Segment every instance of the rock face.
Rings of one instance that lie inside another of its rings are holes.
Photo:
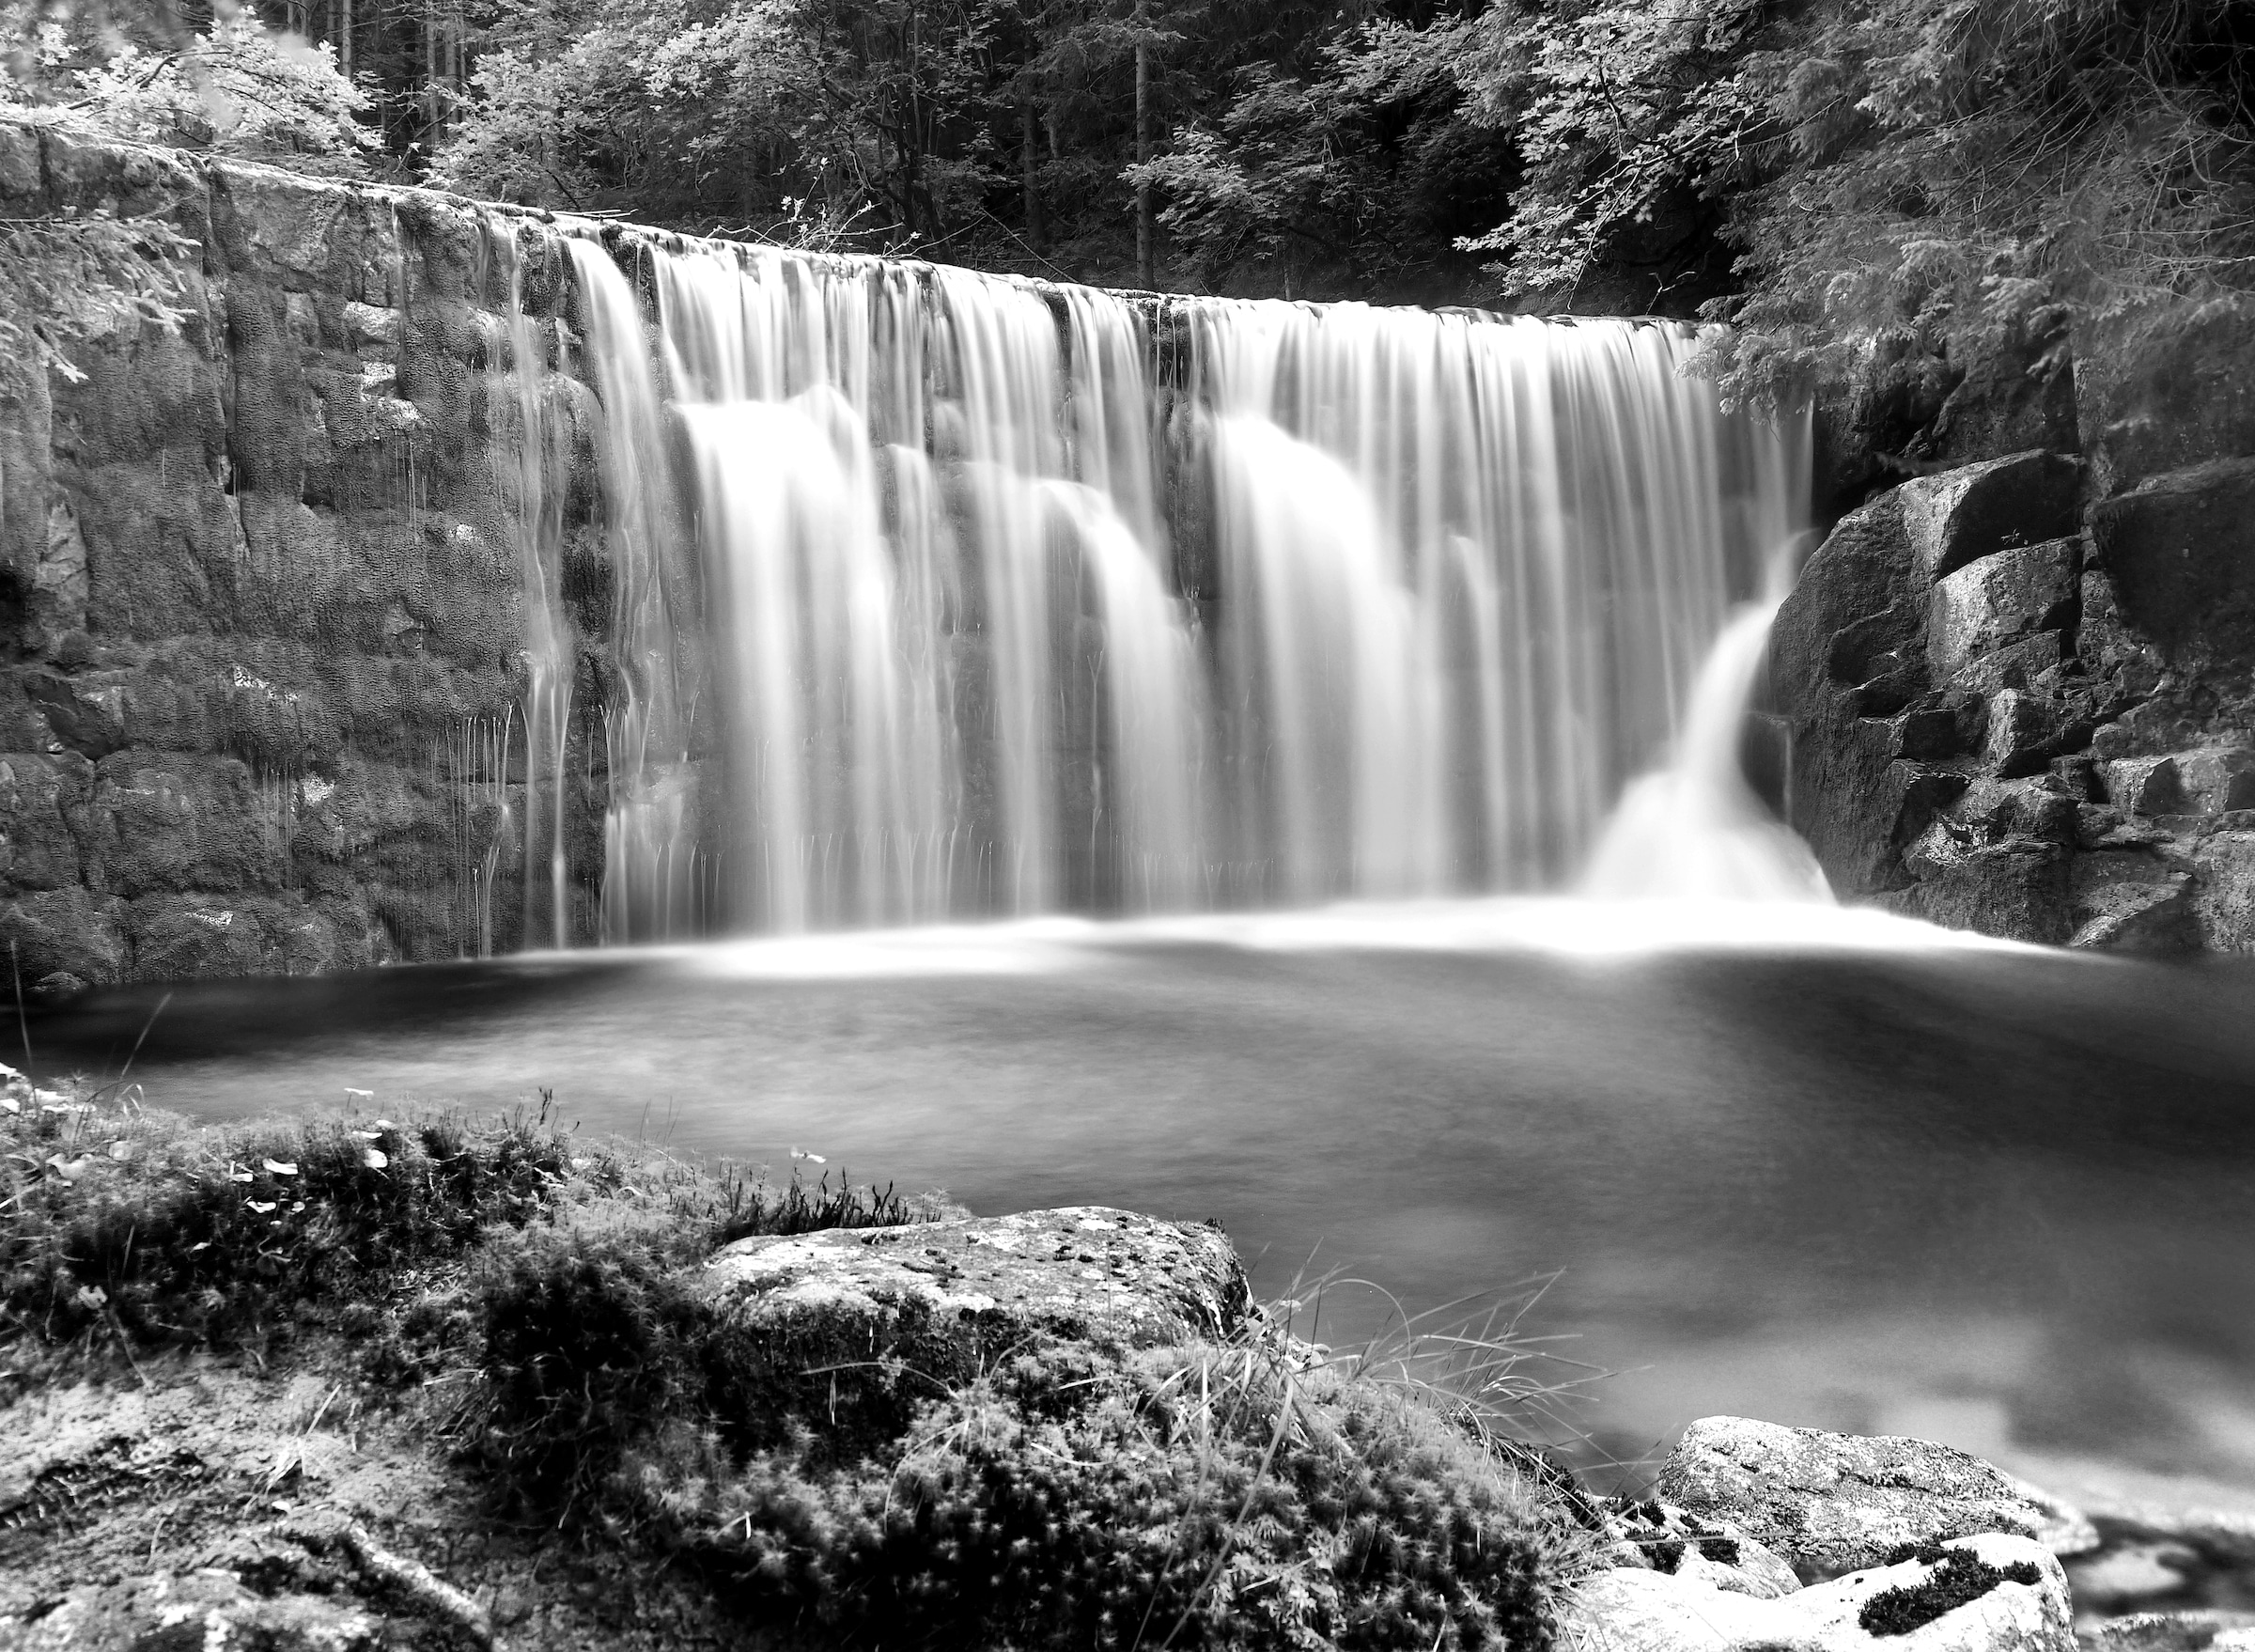
[[[2255,950],[2255,303],[2165,303],[2081,320],[2046,311],[2041,335],[1998,336],[1979,361],[1872,360],[1859,385],[1828,387],[1819,419],[1831,443],[1823,477],[1854,505],[1810,564],[1773,633],[1773,710],[1792,731],[1789,810],[1842,895],[2000,936],[2129,951]]]
[[[1713,1417],[1693,1423],[1665,1462],[1658,1481],[1661,1494],[1695,1517],[1730,1520],[1787,1560],[1804,1578],[1827,1578],[1879,1565],[1904,1546],[1985,1533],[2014,1534],[2070,1553],[2096,1545],[2095,1533],[1987,1464],[1953,1448],[1914,1439],[1843,1435],[1733,1417]]]
[[[521,386],[510,332],[569,347],[548,244],[511,218],[424,192],[341,186],[257,167],[84,142],[49,130],[0,121],[0,217],[73,210],[161,214],[199,242],[178,334],[145,332],[84,350],[81,382],[32,382],[0,408],[0,922],[24,981],[321,970],[510,946],[526,922],[512,874],[528,803],[521,738],[505,739],[526,674]],[[601,855],[599,811],[552,795],[528,801],[568,818],[568,930],[587,934]],[[585,464],[569,461],[555,486],[567,543],[592,535]],[[601,732],[574,728],[572,774],[600,771]],[[591,605],[577,629],[592,638],[608,621]]]

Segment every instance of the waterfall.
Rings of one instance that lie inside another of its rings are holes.
[[[1723,409],[1682,366],[1701,341],[1687,326],[1279,303],[1131,298],[906,262],[565,229],[583,375],[601,408],[592,437],[612,590],[602,727],[601,938],[635,942],[723,929],[785,931],[1069,910],[1132,912],[1557,887],[1585,862],[1617,797],[1710,707],[1700,670],[1770,547],[1797,525],[1800,454],[1791,437]],[[562,913],[560,825],[527,795],[527,890]],[[570,681],[540,666],[526,725],[547,726]],[[554,614],[552,557],[527,556],[541,612]]]
[[[1830,903],[1835,897],[1810,847],[1767,810],[1746,779],[1739,750],[1749,706],[1763,671],[1771,624],[1790,584],[1787,557],[1779,556],[1765,600],[1743,605],[1723,628],[1697,678],[1680,734],[1667,766],[1631,782],[1594,851],[1581,886],[1586,894],[1602,898],[1679,898]]]

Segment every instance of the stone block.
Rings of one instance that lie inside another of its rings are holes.
[[[2184,796],[2175,757],[2166,756],[2111,759],[2100,764],[2106,799],[2135,815],[2153,817],[2182,813],[2184,806]]]
[[[2035,450],[1914,479],[1900,486],[1903,530],[1910,549],[1912,583],[1921,590],[1977,559],[2006,550],[2065,538],[2077,530],[2080,507],[2080,461],[2063,455]]]
[[[2008,1534],[2054,1545],[2058,1552],[2082,1552],[2096,1543],[2085,1521],[1978,1458],[1948,1446],[1906,1437],[1861,1437],[1724,1416],[1694,1421],[1662,1465],[1659,1492],[1700,1519],[1733,1521],[1789,1561],[1804,1579],[1828,1578],[1880,1566],[1900,1547],[1988,1533]]]
[[[2178,755],[2174,760],[2184,800],[2192,811],[2211,815],[2255,807],[2255,751],[2242,746],[2206,747]]]
[[[1979,559],[1936,581],[1929,596],[1925,645],[1933,681],[1947,682],[1975,659],[2036,633],[2053,631],[2071,621],[2078,599],[2081,546],[2078,537],[1998,552]]]
[[[2107,575],[2123,623],[2154,647],[2169,666],[2189,667],[2244,660],[2255,653],[2255,459],[2225,460],[2147,478],[2130,491],[2104,501],[2092,509],[2091,531],[2093,558]]]

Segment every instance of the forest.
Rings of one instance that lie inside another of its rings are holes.
[[[262,0],[241,10],[164,0],[7,0],[0,110],[325,173],[422,183],[511,202],[802,247],[883,253],[1128,288],[1540,310],[1700,315],[1738,324],[1709,364],[1734,394],[1765,397],[1847,356],[1950,353],[2003,335],[2038,353],[2076,311],[2242,288],[2255,265],[2255,7],[2245,0]],[[137,241],[117,225],[9,225],[7,284],[58,263],[120,278],[132,303]],[[13,323],[1,326],[67,333],[69,314]]]

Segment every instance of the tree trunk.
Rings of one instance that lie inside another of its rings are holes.
[[[334,29],[340,72],[349,80],[353,71],[352,36],[353,21],[353,0],[334,0],[335,25]]]
[[[1137,0],[1135,21],[1139,32],[1135,52],[1134,155],[1139,167],[1147,164],[1151,158],[1148,122],[1149,79],[1149,48],[1145,35],[1148,23],[1148,0]],[[1137,273],[1139,286],[1147,291],[1155,288],[1153,206],[1152,191],[1147,179],[1138,178],[1135,205]]]
[[[1021,171],[1027,240],[1033,249],[1039,253],[1045,240],[1042,205],[1036,180],[1036,113],[1030,102],[1021,109]]]

